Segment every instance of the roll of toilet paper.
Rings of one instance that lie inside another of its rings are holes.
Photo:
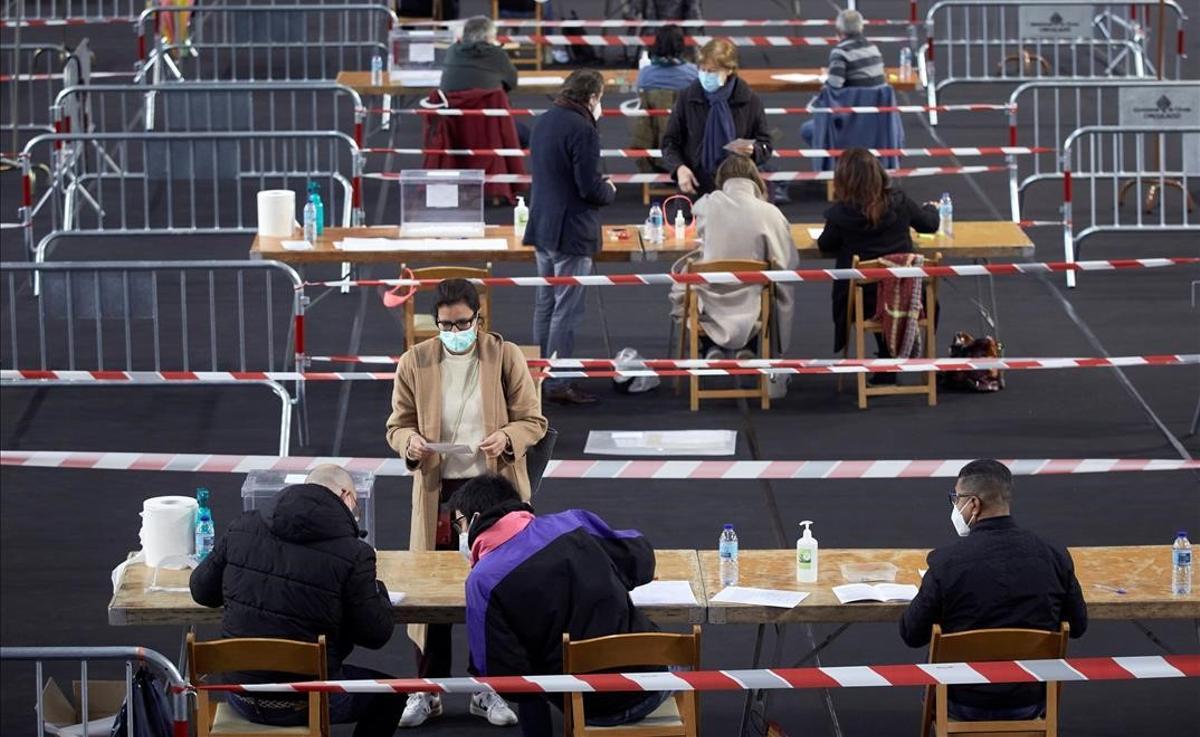
[[[288,190],[267,190],[257,192],[258,235],[268,237],[287,238],[292,235],[296,216],[295,192]]]
[[[187,557],[194,553],[194,520],[199,506],[194,498],[183,496],[162,496],[146,499],[143,505],[141,530],[139,534],[146,565],[150,567],[188,567]]]

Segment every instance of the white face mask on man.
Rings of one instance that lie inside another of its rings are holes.
[[[971,531],[969,524],[964,518],[961,511],[957,505],[953,505],[950,518],[956,532],[961,537],[965,537],[969,535]]]
[[[591,108],[591,113],[594,119],[598,122],[602,116],[602,107],[601,103],[598,98]]]
[[[464,531],[459,533],[459,551],[463,558],[469,563],[471,562],[471,552],[469,544],[469,535],[467,531]]]

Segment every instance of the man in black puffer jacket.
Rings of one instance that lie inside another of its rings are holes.
[[[315,468],[303,484],[288,487],[280,492],[270,520],[257,511],[248,512],[233,522],[210,554],[191,574],[190,587],[193,599],[204,606],[223,607],[222,636],[231,638],[266,637],[315,642],[320,635],[326,635],[329,679],[388,679],[389,675],[343,663],[357,644],[377,650],[391,638],[393,623],[390,600],[384,584],[376,579],[376,553],[361,537],[354,513],[358,501],[351,476],[338,466],[326,465]],[[405,704],[402,696],[382,694],[330,694],[330,718],[333,723],[357,722],[354,737],[384,737],[394,732]],[[257,723],[285,726],[306,725],[307,715],[304,697],[271,694],[260,697],[234,695],[229,702],[242,716]],[[284,674],[255,672],[226,674],[231,682],[249,683],[296,680]]]

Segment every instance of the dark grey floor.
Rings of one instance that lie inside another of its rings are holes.
[[[936,409],[911,399],[881,400],[864,413],[826,377],[802,377],[770,412],[714,402],[695,415],[665,386],[649,396],[621,397],[594,381],[603,403],[587,409],[546,408],[560,435],[558,457],[579,459],[589,429],[724,428],[739,430],[739,459],[832,459],[1008,457],[1177,457],[1200,454],[1200,437],[1187,434],[1200,390],[1200,370],[1190,367],[1009,373],[1007,391],[993,395],[943,394]],[[140,644],[174,656],[181,636],[177,628],[118,628],[107,626],[108,572],[137,543],[138,509],[146,496],[211,488],[218,522],[230,520],[239,510],[240,476],[0,469],[0,640],[5,644]],[[584,505],[616,525],[641,528],[659,547],[710,548],[722,522],[733,522],[746,548],[790,546],[800,519],[816,519],[816,534],[826,547],[937,546],[953,540],[944,502],[946,480],[777,482],[606,482],[548,480],[536,502],[543,513]],[[32,390],[6,388],[0,398],[0,444],[6,449],[121,450],[270,453],[274,450],[277,403],[256,388],[55,389],[36,399]],[[1200,347],[1197,307],[1191,302],[1200,269],[1085,275],[1078,290],[1065,291],[1061,278],[1005,277],[996,279],[1001,333],[1009,356],[1045,356],[1196,352]],[[1177,528],[1200,531],[1197,474],[1164,473],[1046,477],[1018,481],[1015,513],[1023,524],[1067,545],[1168,544]],[[1062,727],[1065,735],[1199,734],[1200,714],[1194,682],[1086,683],[1066,688]],[[904,735],[917,731],[919,692],[899,688],[833,691],[834,724],[819,692],[789,692],[775,696],[770,714],[791,734]],[[312,444],[296,453],[378,456],[389,453],[382,436],[390,386],[383,382],[311,386]],[[310,353],[398,353],[402,336],[373,293],[366,301],[360,346],[347,345],[360,303],[359,295],[330,295],[310,314]],[[647,356],[666,356],[666,296],[658,288],[612,288],[603,292],[613,347],[634,346]],[[958,219],[997,219],[1007,214],[1004,174],[910,180],[904,185],[918,200],[953,191]],[[856,625],[823,654],[824,665],[912,662],[924,654],[902,646],[892,625]],[[831,343],[827,285],[799,286],[793,356],[827,357]],[[0,734],[31,732],[34,684],[30,668],[3,667],[0,694]],[[1160,651],[1128,622],[1096,622],[1071,649],[1077,655],[1153,654]],[[1195,238],[1150,234],[1089,241],[1087,257],[1197,254]],[[408,483],[385,478],[376,485],[380,548],[407,545]],[[1003,116],[945,116],[936,133],[950,145],[1000,145],[1006,138]],[[943,281],[942,343],[956,329],[981,330],[973,279]],[[704,661],[708,667],[748,667],[754,630],[728,626],[706,630]],[[529,342],[532,292],[508,288],[494,293],[493,324],[511,340]],[[160,239],[153,244],[177,257],[242,257],[241,239]],[[729,735],[736,726],[740,695],[718,694],[703,698],[703,731],[709,735]],[[402,675],[414,672],[409,646],[400,631],[383,651],[357,653],[359,661]],[[125,69],[134,45],[117,27],[98,37],[99,68]],[[494,734],[465,713],[465,699],[451,699],[449,716],[425,731],[434,734]],[[1197,652],[1196,631],[1192,622],[1147,622],[1174,652]],[[794,221],[818,221],[824,206],[817,188],[797,186],[784,212]],[[819,49],[745,53],[743,64],[819,65]],[[149,242],[111,243],[65,247],[56,257],[135,256]],[[758,17],[785,12],[774,2],[707,3],[712,17]],[[605,355],[595,293],[577,347],[580,357]],[[611,222],[640,221],[643,208],[630,188],[604,216]],[[1052,228],[1032,230],[1040,260],[1058,260],[1062,236]],[[784,665],[808,649],[806,628],[790,627],[786,634]],[[906,117],[909,146],[938,145],[917,117]],[[958,101],[1002,101],[1003,93],[994,87],[956,90]],[[783,146],[799,147],[796,118],[773,118]],[[868,15],[903,17],[905,3],[861,2]],[[20,191],[6,174],[0,204],[8,221]],[[1052,217],[1057,192],[1031,203],[1029,217]],[[618,145],[625,121],[604,120],[605,144]],[[20,244],[5,230],[0,245],[5,259],[21,258]],[[395,193],[370,219],[395,223]],[[666,263],[601,267],[605,271],[664,270]],[[804,2],[806,17],[824,17],[827,3]],[[776,95],[767,104],[801,104],[807,96]],[[500,274],[529,274],[528,265],[498,265]],[[338,399],[349,395],[344,426],[338,427]],[[488,211],[489,222],[505,222],[507,209]],[[601,4],[573,2],[584,17]],[[379,192],[370,184],[365,202],[373,208]],[[403,130],[399,139],[415,143],[415,131]],[[1194,33],[1189,75],[1195,76]],[[818,640],[831,629],[813,627]]]

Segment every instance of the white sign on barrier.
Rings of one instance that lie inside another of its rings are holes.
[[[1184,163],[1183,170],[1186,175],[1200,175],[1200,134],[1184,134],[1183,147]]]
[[[1018,12],[1019,31],[1021,39],[1079,39],[1093,37],[1092,25],[1095,15],[1095,7],[1088,5],[1058,6],[1053,3],[1020,5]]]
[[[1157,86],[1137,87],[1122,87],[1119,91],[1119,125],[1124,126],[1150,126],[1166,128],[1194,127],[1200,119],[1200,85],[1180,87]]]

